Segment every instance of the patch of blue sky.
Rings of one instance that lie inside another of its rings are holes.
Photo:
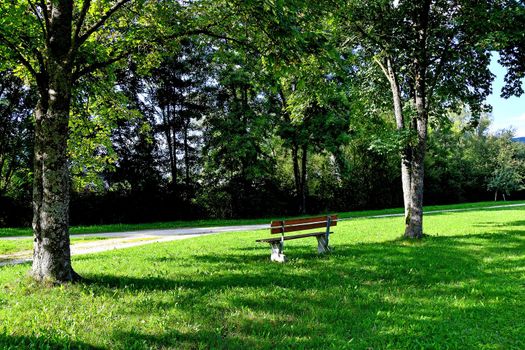
[[[493,107],[492,116],[493,122],[490,131],[494,133],[498,130],[511,128],[515,130],[515,137],[525,137],[525,95],[518,97],[512,97],[508,99],[501,98],[501,90],[504,84],[504,77],[507,70],[497,62],[499,55],[494,53],[490,67],[491,72],[495,75],[495,79],[492,85],[493,93],[487,98],[487,102]]]

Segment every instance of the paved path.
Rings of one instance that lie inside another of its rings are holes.
[[[249,231],[269,228],[269,225],[263,224],[258,225],[245,225],[229,226],[215,227],[193,228],[169,229],[160,229],[119,232],[98,233],[84,234],[72,234],[71,237],[101,237],[112,238],[135,237],[147,237],[170,236],[190,236],[188,238],[205,234],[228,232]],[[30,236],[13,236],[9,237],[0,237],[0,240],[7,240],[26,239]]]
[[[444,210],[440,210],[428,211],[424,212],[424,215],[443,213],[452,212],[458,212],[478,210],[483,210],[498,209],[505,208],[518,207],[525,206],[525,203],[519,203],[517,204],[499,205],[483,207],[471,208],[450,209]],[[391,214],[377,215],[362,217],[360,218],[378,218],[391,217],[402,216],[405,214],[401,213],[399,214]],[[349,220],[354,218],[342,219],[345,220]]]
[[[123,232],[114,232],[90,234],[84,234],[70,235],[73,237],[101,237],[109,239],[98,240],[82,243],[76,243],[71,245],[71,255],[78,255],[87,254],[111,250],[128,248],[152,243],[163,242],[186,239],[201,236],[226,232],[251,231],[255,230],[268,229],[270,225],[264,224],[258,225],[246,225],[217,227],[195,228],[170,229],[162,230],[147,230]],[[0,255],[0,266],[23,263],[31,261],[32,251],[23,251],[5,255]],[[425,215],[441,213],[505,208],[525,206],[525,203],[521,204],[514,204],[490,206],[478,208],[469,208],[442,210],[438,210],[425,212]],[[404,214],[390,214],[376,215],[354,218],[349,218],[339,219],[341,221],[366,218],[376,218],[397,217],[405,215]],[[9,240],[28,239],[28,236],[18,236],[14,237],[1,237],[0,240]]]
[[[109,239],[98,240],[82,243],[75,243],[71,245],[71,255],[80,255],[106,251],[111,250],[128,248],[153,243],[187,239],[189,238],[226,232],[247,231],[251,231],[261,229],[266,229],[269,225],[241,225],[239,226],[232,226],[201,228],[170,229],[168,230],[151,230],[110,233],[87,234],[71,235],[71,237],[101,237]],[[28,262],[32,260],[32,251],[21,251],[15,253],[0,255],[0,266],[18,264]],[[28,236],[18,236],[16,237],[6,237],[0,238],[0,240],[11,240],[28,239]]]

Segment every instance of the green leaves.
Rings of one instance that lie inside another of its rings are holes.
[[[506,133],[508,134],[503,133],[496,141],[497,152],[495,164],[495,167],[487,182],[487,189],[504,195],[510,195],[511,193],[525,189],[525,148],[522,144],[511,141],[512,134]]]
[[[14,75],[13,71],[3,71],[0,76],[0,197],[6,194],[12,198],[21,199],[27,199],[29,195],[32,181],[32,173],[30,168],[32,163],[33,139],[33,132],[31,114],[35,101],[33,90],[24,88],[22,81]]]
[[[396,130],[386,129],[378,131],[370,137],[369,150],[381,155],[385,155],[398,153],[408,147],[414,147],[417,143],[417,134],[415,130],[409,129]]]
[[[77,89],[76,98],[73,102],[69,124],[70,133],[68,141],[68,151],[70,159],[70,169],[73,179],[73,189],[78,192],[103,190],[105,186],[103,175],[115,169],[115,164],[118,158],[113,145],[112,133],[120,121],[138,119],[143,117],[138,111],[129,108],[129,101],[123,93],[112,89],[110,82],[101,82],[97,84],[93,83],[86,89]]]

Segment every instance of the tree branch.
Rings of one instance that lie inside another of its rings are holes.
[[[205,35],[214,38],[218,39],[222,39],[228,41],[234,42],[240,45],[244,46],[251,47],[247,42],[231,37],[225,35],[214,33],[207,29],[198,29],[194,30],[191,30],[186,32],[178,33],[177,35],[178,37],[182,36],[201,35]]]
[[[77,22],[73,38],[73,43],[72,47],[76,47],[76,43],[78,42],[80,32],[85,20],[85,18],[89,9],[91,4],[91,0],[84,0],[84,2]]]
[[[390,83],[392,83],[392,80],[390,75],[387,69],[383,63],[377,57],[373,57],[373,59],[379,66]]]
[[[47,33],[50,26],[49,17],[49,13],[47,5],[45,2],[45,0],[40,0],[39,3],[43,13],[46,31]],[[47,41],[47,35],[46,37],[46,43]]]
[[[78,40],[77,47],[81,46],[92,34],[96,31],[117,11],[123,6],[127,3],[131,1],[132,0],[120,0],[112,7],[92,26],[82,35],[78,38]]]
[[[233,15],[227,14],[222,17],[211,23],[209,23],[202,28],[198,29],[192,29],[166,36],[161,38],[163,40],[171,40],[182,37],[186,36],[197,35],[205,35],[213,38],[220,39],[232,42],[251,49],[256,52],[259,52],[254,46],[245,41],[241,40],[225,35],[216,33],[212,31],[212,27],[213,28],[220,25],[224,25],[224,21]]]
[[[44,58],[41,52],[37,49],[35,49],[34,52],[36,56],[39,66],[40,70],[40,74],[44,74],[45,70],[45,63]]]
[[[20,52],[16,46],[12,43],[1,33],[0,34],[0,42],[4,42],[7,47],[11,49],[20,62],[21,63],[26,67],[32,76],[36,79],[38,75],[38,74],[27,58]]]
[[[46,38],[47,38],[47,30],[42,17],[33,1],[29,0],[28,1],[28,2],[32,10],[32,11],[37,19],[42,30],[43,37]]]
[[[73,74],[73,82],[74,82],[83,76],[104,68],[112,64],[117,62],[126,57],[130,55],[130,51],[125,51],[116,56],[105,61],[96,62],[85,67],[81,69],[77,69]]]
[[[445,64],[446,62],[447,57],[452,47],[452,40],[453,36],[451,36],[441,55],[440,56],[440,60],[437,67],[433,78],[429,85],[429,88],[427,89],[428,93],[427,104],[427,108],[429,107],[433,98],[435,88],[439,80]]]

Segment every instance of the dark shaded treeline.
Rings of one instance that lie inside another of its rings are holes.
[[[84,225],[125,222],[133,223],[214,217],[290,216],[302,212],[314,213],[403,206],[398,155],[388,147],[389,122],[381,117],[358,122],[352,115],[352,110],[340,102],[338,116],[319,109],[302,125],[295,124],[280,112],[283,101],[278,93],[272,96],[257,88],[249,70],[241,66],[203,66],[209,59],[207,52],[194,53],[203,57],[190,57],[188,48],[185,55],[170,58],[160,67],[155,79],[138,74],[131,65],[122,72],[119,82],[128,108],[138,112],[117,119],[107,136],[111,146],[94,145],[91,161],[106,163],[97,174],[90,173],[91,163],[77,159],[74,176],[72,184],[71,223]],[[525,145],[511,141],[512,133],[505,130],[496,135],[488,135],[489,120],[485,117],[472,126],[467,112],[451,116],[429,134],[425,201],[428,205],[493,199],[496,188],[489,186],[502,171],[512,169],[522,175],[525,159]],[[2,94],[2,144],[15,146],[2,148],[2,192],[0,198],[0,225],[5,226],[29,225],[31,218],[30,202],[31,186],[31,116],[34,100],[31,93],[21,88],[22,83],[9,75],[4,84],[12,87]],[[503,183],[500,190],[512,199],[525,198],[520,181],[513,187]],[[305,172],[305,191],[303,199],[294,172],[295,160]],[[97,160],[100,154],[113,154],[115,161]],[[88,135],[82,143],[100,140]],[[320,137],[317,132],[325,133],[332,144]],[[332,120],[327,129],[320,124]]]

